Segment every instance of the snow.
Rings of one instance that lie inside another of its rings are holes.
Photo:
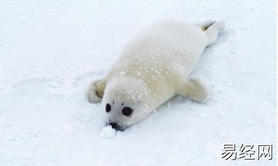
[[[129,1],[97,0],[58,0],[54,1],[44,0],[1,0],[0,5],[0,161],[0,166],[20,165],[24,166],[37,165],[81,165],[85,166],[140,165],[186,165],[190,166],[203,165],[250,165],[254,166],[275,165],[276,158],[270,161],[266,160],[247,161],[243,160],[227,161],[220,159],[224,143],[245,144],[276,144],[276,75],[275,50],[276,46],[275,2],[270,0],[229,0],[225,1],[219,0],[206,1],[202,0]],[[87,102],[85,92],[91,82],[104,76],[121,51],[126,42],[139,31],[153,22],[166,19],[176,19],[199,23],[209,19],[225,20],[226,28],[220,36],[218,42],[206,50],[193,76],[200,79],[209,87],[211,98],[206,104],[201,104],[179,96],[168,102],[145,120],[123,132],[116,132],[106,127],[103,118],[104,112],[100,104],[91,104]],[[274,157],[277,151],[274,147]]]
[[[116,135],[116,131],[110,126],[105,126],[107,127],[103,128],[100,134],[102,137],[106,138],[110,138]]]

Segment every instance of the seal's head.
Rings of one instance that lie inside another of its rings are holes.
[[[103,97],[102,104],[106,113],[107,123],[117,130],[123,130],[129,126],[140,121],[146,117],[150,112],[149,105],[147,104],[149,99],[149,90],[146,86],[145,82],[143,80],[137,79],[133,77],[122,76],[112,79],[107,85]]]

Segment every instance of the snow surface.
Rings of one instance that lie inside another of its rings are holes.
[[[109,125],[109,126],[104,127],[100,135],[105,138],[109,138],[115,136],[116,134],[116,130],[114,129]]]
[[[0,7],[0,166],[9,166],[80,165],[85,166],[140,165],[144,166],[175,165],[197,166],[206,165],[233,165],[242,166],[275,165],[276,157],[272,160],[246,161],[242,160],[226,161],[221,158],[224,143],[247,144],[275,144],[276,136],[276,75],[275,38],[276,34],[275,13],[275,1],[271,0],[190,0],[186,1],[178,0],[121,1],[109,0],[0,0]],[[215,18],[226,22],[226,28],[215,45],[207,49],[193,75],[206,83],[211,92],[211,99],[205,104],[196,103],[183,97],[176,97],[164,105],[144,121],[128,129],[113,136],[113,130],[106,129],[103,120],[104,112],[99,104],[94,105],[87,102],[85,92],[89,84],[94,80],[103,77],[127,41],[136,33],[153,22],[165,19],[178,19],[196,23]]]

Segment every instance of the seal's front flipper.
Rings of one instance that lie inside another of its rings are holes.
[[[177,93],[181,95],[186,96],[190,98],[199,102],[204,102],[207,98],[207,91],[206,89],[199,80],[193,79],[189,79],[180,82],[179,88]]]
[[[104,91],[105,87],[106,84],[104,80],[99,80],[95,82],[93,82],[90,86],[90,87],[88,91],[88,98],[89,102],[93,103],[97,103],[100,102],[103,96]]]

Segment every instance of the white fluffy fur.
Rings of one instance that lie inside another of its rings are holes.
[[[189,24],[177,21],[163,21],[152,25],[144,30],[132,39],[127,45],[118,59],[104,79],[92,83],[88,96],[90,102],[99,102],[103,96],[103,105],[110,103],[113,109],[107,115],[107,121],[119,123],[122,126],[126,127],[140,121],[150,114],[154,109],[162,104],[175,95],[180,94],[191,98],[198,101],[203,101],[207,95],[206,91],[199,81],[187,78],[194,68],[206,46],[212,44],[216,39],[219,32],[225,25],[221,22],[217,22],[209,21],[199,25]],[[130,106],[134,111],[130,117],[123,116],[121,111],[124,106]]]

